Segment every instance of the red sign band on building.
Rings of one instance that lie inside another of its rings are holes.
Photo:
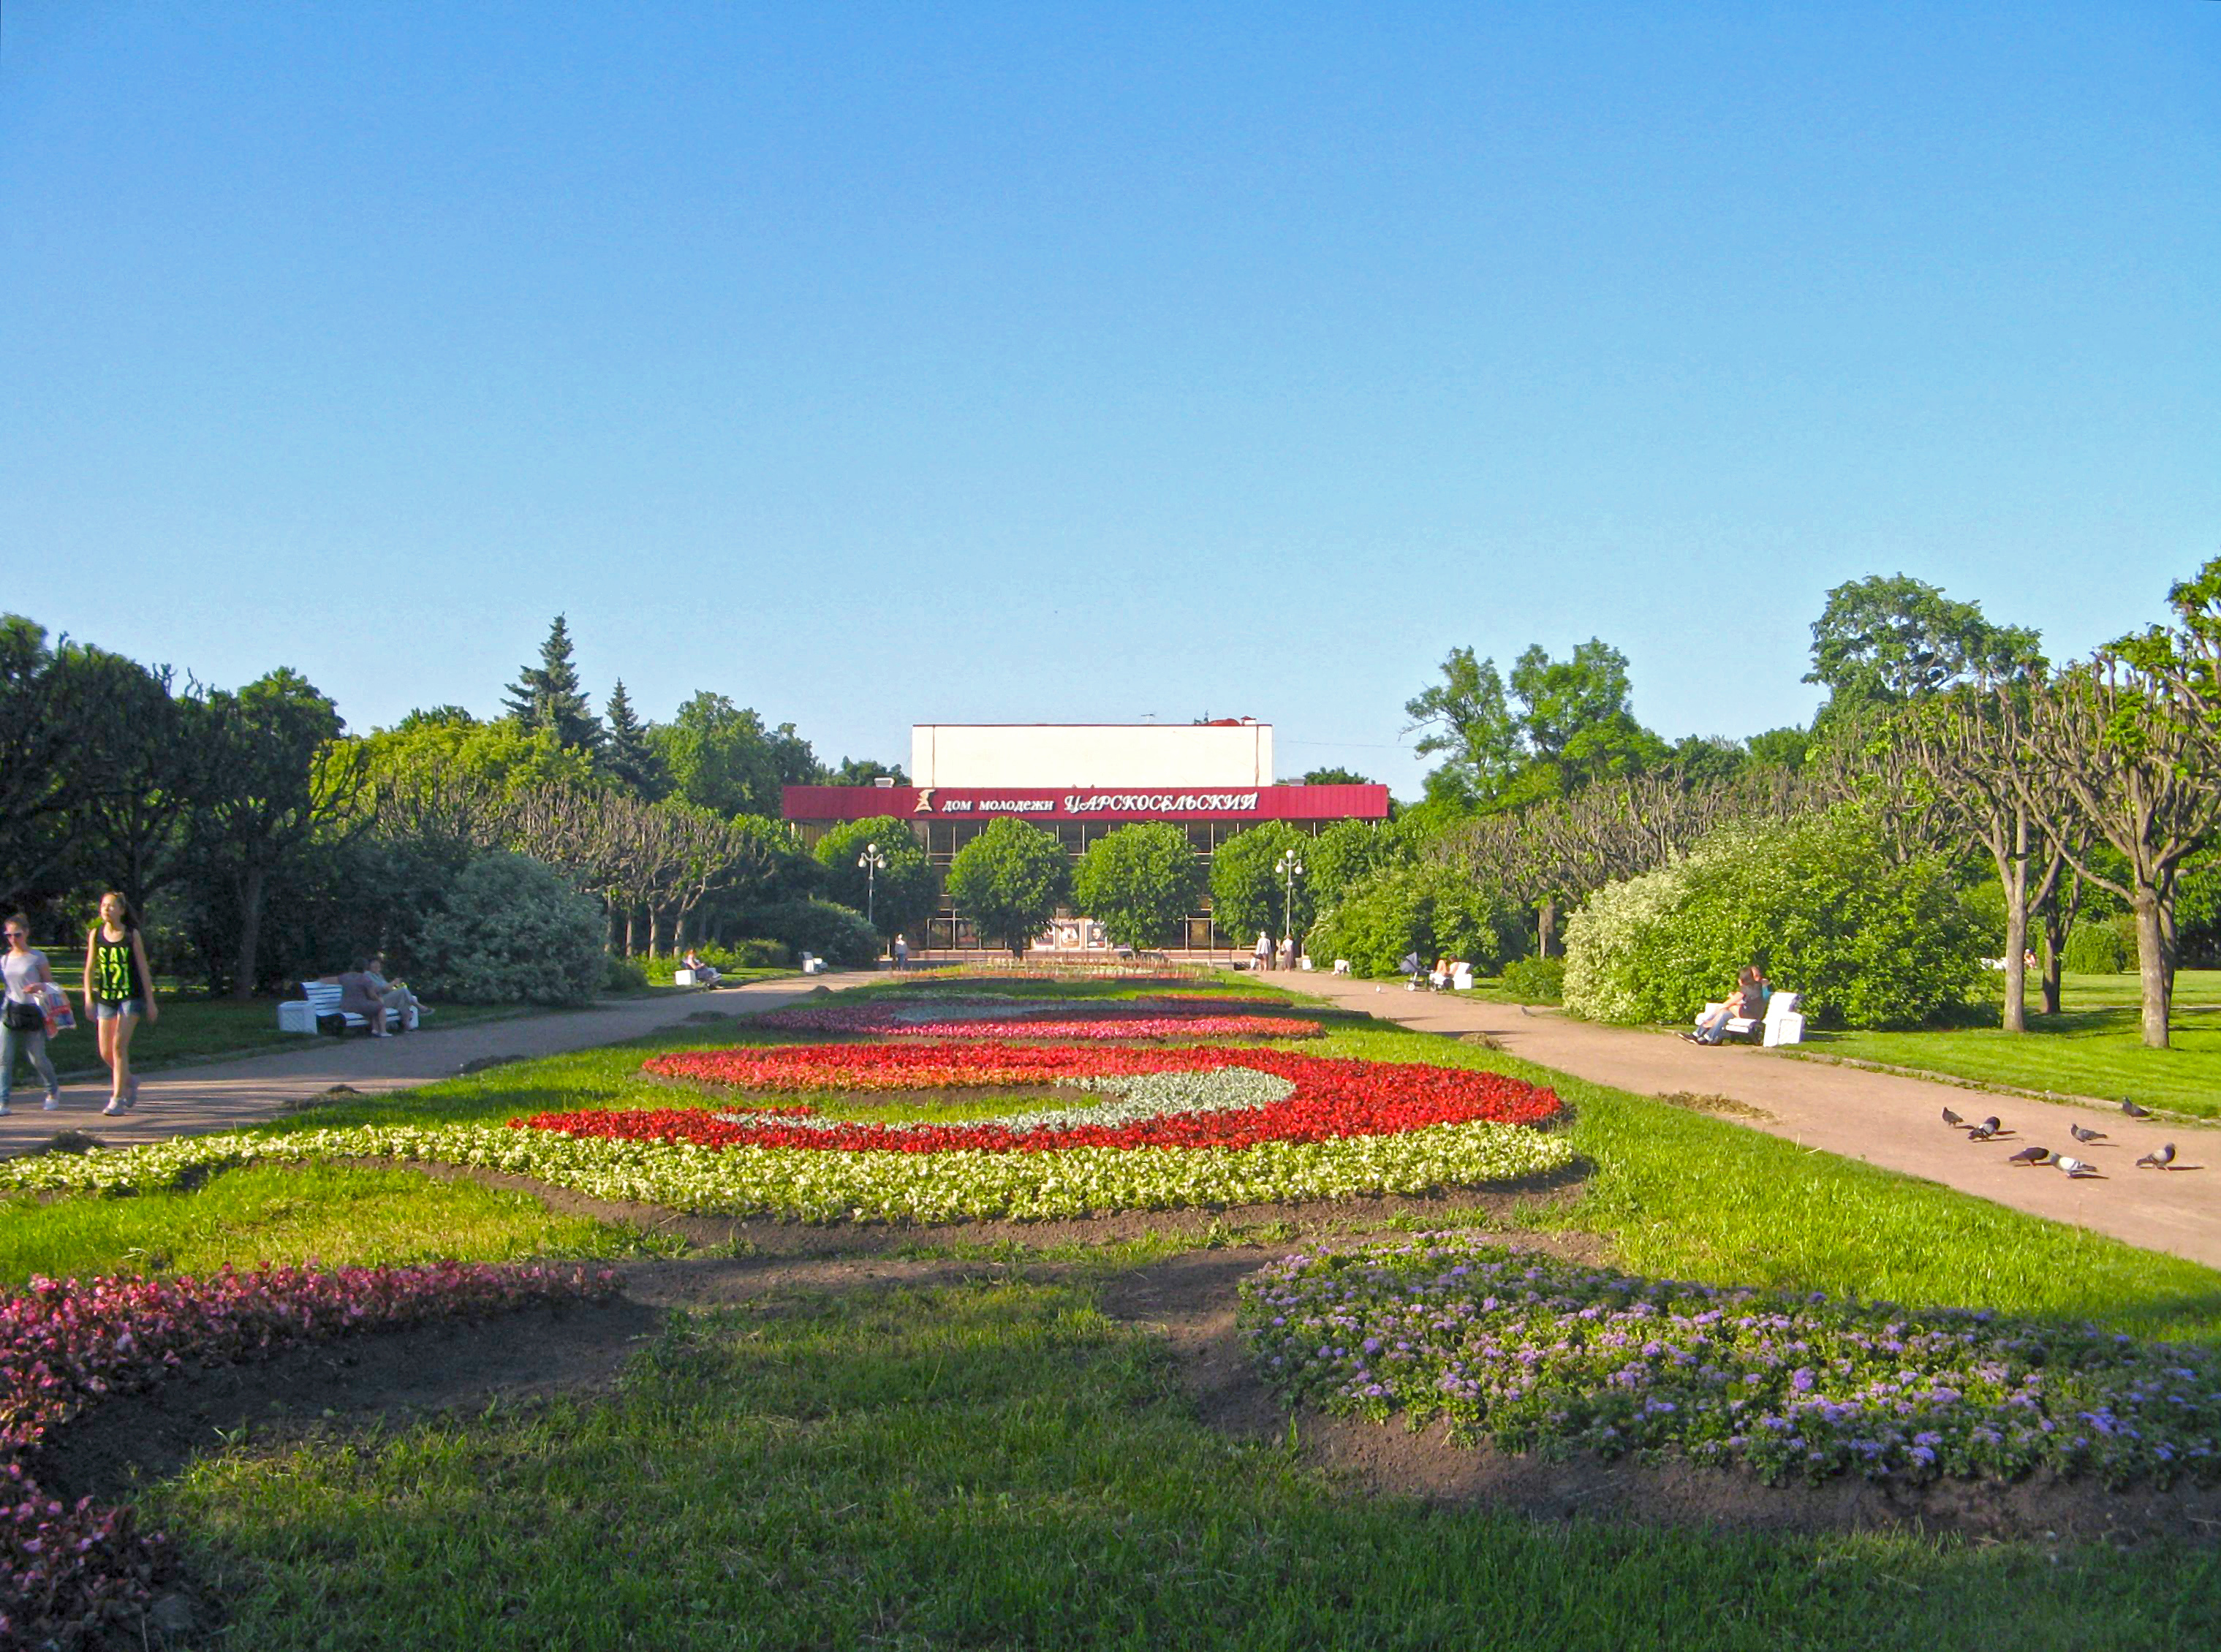
[[[1388,787],[1380,785],[1276,785],[1237,791],[1144,790],[1124,788],[960,788],[948,787],[788,786],[783,791],[783,815],[790,821],[838,822],[888,815],[917,818],[979,819],[1002,816],[1049,821],[1223,820],[1328,822],[1348,818],[1385,820],[1388,814]]]

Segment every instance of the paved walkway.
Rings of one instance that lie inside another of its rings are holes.
[[[633,1039],[706,1012],[739,1016],[808,996],[819,983],[790,977],[740,986],[438,1029],[435,1022],[419,1032],[386,1039],[303,1037],[300,1049],[158,1071],[142,1077],[138,1106],[120,1118],[101,1116],[109,1092],[103,1078],[65,1086],[61,1111],[45,1113],[34,1075],[21,1061],[9,1116],[0,1119],[0,1157],[34,1147],[60,1129],[83,1129],[111,1147],[166,1139],[173,1136],[233,1129],[273,1117],[292,1104],[343,1083],[367,1094],[392,1092],[453,1077],[469,1062],[554,1054]]]
[[[1423,1031],[1491,1034],[1511,1054],[1577,1077],[1642,1094],[1686,1092],[1722,1095],[1768,1111],[1771,1122],[1738,1121],[1810,1146],[1942,1183],[2023,1211],[2095,1230],[2134,1244],[2221,1267],[2221,1129],[2174,1121],[2134,1121],[2112,1111],[1994,1095],[1946,1084],[1786,1057],[1751,1046],[1698,1047],[1660,1031],[1598,1026],[1548,1012],[1331,974],[1267,975],[1264,979]],[[2030,1144],[2072,1154],[2102,1168],[2102,1178],[2069,1179],[2055,1169],[2011,1166],[2009,1155]],[[1943,1106],[1974,1120],[1995,1113],[2016,1133],[1996,1145],[1970,1143],[1939,1119]],[[2165,1173],[2135,1168],[2135,1159],[2170,1140],[2177,1143],[2180,1164],[2200,1167]],[[2105,1131],[2109,1140],[2082,1147],[2068,1133],[2070,1122]]]

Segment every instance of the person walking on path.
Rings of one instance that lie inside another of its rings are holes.
[[[898,932],[893,938],[892,945],[892,962],[893,970],[899,972],[906,968],[909,954],[909,948],[904,936]]]
[[[27,1053],[46,1087],[44,1111],[53,1111],[60,1108],[59,1083],[47,1052],[45,991],[55,984],[46,955],[28,944],[28,917],[19,911],[5,920],[6,954],[0,960],[0,973],[5,979],[4,1007],[0,1007],[0,1116],[7,1115],[18,1052]]]
[[[1254,968],[1261,972],[1271,968],[1273,954],[1273,944],[1269,935],[1261,929],[1254,948]]]
[[[120,892],[109,890],[100,898],[100,921],[88,932],[84,988],[87,1013],[97,1023],[100,1054],[112,1072],[111,1097],[102,1112],[112,1117],[128,1112],[137,1098],[137,1082],[129,1069],[129,1049],[136,1023],[142,1017],[150,1028],[159,1021],[159,1010],[151,987],[152,975],[137,921]]]

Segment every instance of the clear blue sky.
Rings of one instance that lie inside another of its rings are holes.
[[[485,711],[563,609],[597,703],[620,674],[648,716],[708,687],[801,728],[823,754],[905,758],[910,723],[1258,716],[1279,725],[1283,772],[1339,762],[1417,792],[1399,709],[1454,644],[1509,656],[1600,635],[1631,656],[1639,716],[1661,732],[1742,735],[1808,716],[1807,629],[1831,584],[1901,569],[2077,652],[2157,616],[2166,585],[2221,551],[2221,13],[2210,0],[1981,4],[1257,6],[116,3],[7,0],[0,9],[0,544],[9,606],[85,639],[230,685],[289,663],[334,695],[358,729],[441,701]]]

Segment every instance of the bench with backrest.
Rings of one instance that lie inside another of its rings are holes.
[[[372,1025],[368,1018],[358,1013],[341,1010],[342,989],[337,982],[310,980],[302,982],[303,999],[281,1002],[278,1005],[278,1025],[282,1031],[312,1034],[317,1031],[320,1017],[331,1014],[342,1014],[347,1030],[367,1029]],[[432,1010],[419,1004],[408,1015],[406,1027],[412,1031]]]
[[[1799,992],[1776,991],[1768,996],[1764,1017],[1733,1017],[1724,1024],[1724,1037],[1748,1038],[1756,1034],[1763,1046],[1773,1047],[1800,1043],[1805,1018],[1798,1010],[1802,999]],[[1724,1006],[1724,1001],[1708,1002],[1697,1022],[1699,1026]]]

